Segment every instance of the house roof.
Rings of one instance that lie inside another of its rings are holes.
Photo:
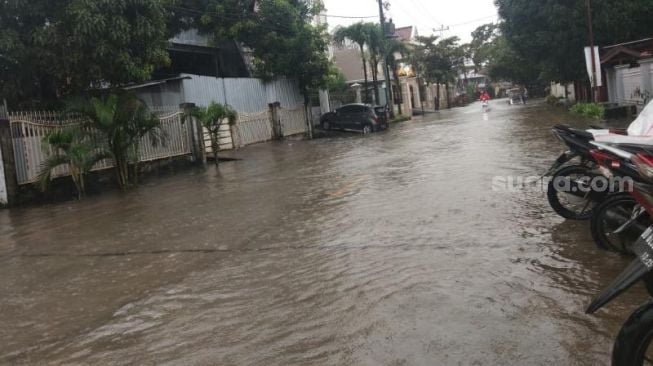
[[[364,80],[363,64],[361,58],[360,51],[356,48],[342,48],[334,50],[333,55],[335,63],[344,75],[348,83],[356,82],[360,82]],[[381,67],[379,71],[378,77],[380,81],[385,80]],[[370,69],[371,66],[368,66],[368,77],[370,81],[372,77]]]
[[[601,57],[601,64],[612,65],[623,64],[628,63],[646,58],[650,58],[653,57],[653,38],[648,38],[604,47],[603,49],[608,51]]]
[[[647,42],[648,41],[652,41],[653,39],[653,38],[644,38],[644,39],[633,41],[623,43],[612,45],[606,46],[602,48],[607,49],[623,46],[628,46],[635,45]]]
[[[179,76],[158,80],[148,81],[143,83],[135,84],[124,87],[122,88],[125,90],[131,90],[149,87],[164,84],[169,82],[182,80],[187,79],[191,79],[191,77],[186,75],[187,76]]]
[[[210,47],[209,40],[207,36],[199,34],[198,29],[183,30],[168,41],[172,44],[179,45],[191,46],[206,47]]]
[[[409,26],[405,27],[395,28],[395,36],[402,41],[407,42],[412,42],[416,35],[416,28],[413,26]]]

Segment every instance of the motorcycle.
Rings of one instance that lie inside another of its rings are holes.
[[[631,245],[652,222],[649,215],[631,194],[633,181],[643,181],[632,160],[633,154],[629,151],[614,148],[607,144],[592,142],[598,149],[592,150],[591,153],[598,165],[600,171],[604,177],[600,186],[597,181],[593,183],[594,187],[608,190],[612,194],[594,208],[590,223],[592,237],[599,248],[609,251],[625,254],[632,254]],[[629,149],[647,153],[651,146],[630,146]]]
[[[575,220],[589,220],[592,216],[593,209],[601,202],[607,198],[609,192],[597,192],[582,183],[582,179],[589,177],[594,178],[601,175],[596,171],[597,167],[596,161],[590,152],[595,148],[591,143],[594,139],[594,135],[590,132],[561,125],[556,125],[553,129],[554,135],[564,143],[568,149],[560,155],[544,175],[550,177],[547,189],[547,198],[554,211],[564,218]],[[614,129],[609,132],[621,135],[625,134],[627,130],[619,129]],[[571,182],[571,184],[557,184],[560,182]]]
[[[632,366],[644,365],[645,361],[649,362],[653,357],[653,349],[649,350],[650,346],[653,341],[653,301],[649,301],[633,312],[622,326],[614,344],[612,356],[612,365],[617,366],[625,365]],[[640,281],[644,282],[649,295],[653,296],[653,225],[650,225],[638,238],[631,248],[633,252],[637,257],[600,295],[595,298],[586,310],[586,314],[593,314]],[[638,153],[631,158],[644,182],[633,182],[633,196],[642,207],[649,215],[653,214],[653,156],[645,153]]]

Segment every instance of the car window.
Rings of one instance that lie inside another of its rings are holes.
[[[345,114],[353,114],[362,112],[365,108],[365,107],[355,105],[351,105],[349,106],[345,106],[340,109],[339,112]]]

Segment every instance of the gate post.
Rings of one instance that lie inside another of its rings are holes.
[[[18,187],[17,174],[13,146],[13,142],[9,120],[5,119],[0,119],[0,207],[15,205],[18,197]]]
[[[206,164],[206,153],[204,144],[203,127],[199,123],[196,118],[192,117],[191,114],[192,109],[196,107],[194,103],[182,103],[179,108],[183,110],[185,120],[189,123],[189,129],[191,137],[191,149],[193,157],[193,161],[203,164]]]
[[[279,111],[280,105],[279,101],[274,103],[270,103],[269,106],[270,117],[270,121],[272,125],[273,137],[275,139],[279,139],[283,138],[283,130],[279,116]]]

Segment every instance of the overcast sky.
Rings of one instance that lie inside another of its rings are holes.
[[[434,27],[439,29],[442,25],[451,29],[444,32],[444,36],[459,36],[465,43],[471,39],[470,33],[479,26],[486,23],[494,22],[498,19],[496,8],[493,0],[388,0],[391,6],[390,11],[386,13],[388,18],[392,18],[397,27],[412,25],[416,26],[420,35],[432,35]],[[324,0],[328,15],[355,16],[376,16],[367,21],[378,21],[378,0]],[[360,21],[360,19],[348,19],[328,17],[330,28],[340,25],[345,25]]]

